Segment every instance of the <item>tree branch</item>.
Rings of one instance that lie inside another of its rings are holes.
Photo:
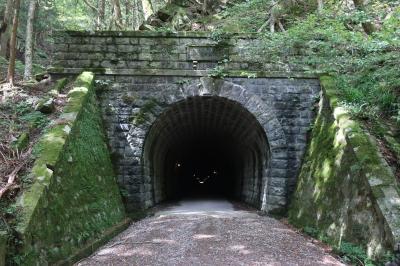
[[[86,0],[83,0],[84,3],[91,9],[96,13],[98,13],[98,9],[96,7]]]

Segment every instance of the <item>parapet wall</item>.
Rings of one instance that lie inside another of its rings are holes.
[[[98,74],[133,75],[145,75],[168,74],[176,76],[205,76],[211,71],[220,71],[215,75],[231,72],[230,75],[241,76],[254,75],[248,72],[257,72],[256,75],[261,76],[266,75],[271,77],[272,72],[290,72],[293,77],[297,71],[302,72],[304,66],[293,63],[295,55],[291,58],[282,58],[282,62],[286,62],[285,66],[277,63],[275,59],[257,56],[254,49],[260,43],[252,34],[222,34],[202,32],[161,33],[157,32],[58,32],[55,43],[54,68],[49,71],[56,73],[72,73],[77,74],[84,70],[91,70]],[[303,72],[298,76],[307,77]]]

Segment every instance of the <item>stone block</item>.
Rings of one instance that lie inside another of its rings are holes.
[[[196,46],[192,45],[187,47],[187,53],[186,51],[188,61],[219,61],[223,59],[227,56],[228,52],[228,50],[224,48],[219,48],[215,46]]]
[[[121,53],[137,53],[143,50],[141,46],[135,45],[131,45],[122,44],[114,46],[120,54]]]

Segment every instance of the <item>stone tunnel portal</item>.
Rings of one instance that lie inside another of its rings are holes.
[[[265,179],[269,156],[268,142],[264,130],[254,116],[244,107],[240,103],[218,96],[193,96],[174,104],[160,115],[152,125],[145,141],[144,154],[145,171],[152,178],[153,190],[153,202],[158,203],[165,200],[185,197],[216,196],[239,199],[256,207],[260,207],[263,183]]]

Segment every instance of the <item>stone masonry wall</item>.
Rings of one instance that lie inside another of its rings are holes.
[[[236,34],[224,35],[211,34],[206,32],[181,32],[172,34],[153,32],[59,32],[55,38],[55,52],[53,65],[57,66],[50,72],[78,74],[82,68],[91,70],[95,72],[120,75],[150,75],[155,74],[160,70],[164,70],[164,74],[172,73],[180,76],[191,75],[203,76],[209,70],[219,65],[225,71],[230,71],[247,76],[247,71],[256,71],[263,75],[262,71],[291,71],[292,75],[297,71],[303,71],[302,66],[289,62],[301,62],[298,56],[281,60],[289,63],[285,66],[276,63],[273,58],[261,58],[253,53],[259,42],[253,35]],[[307,76],[302,72],[299,76]]]
[[[240,35],[225,37],[211,38],[209,33],[187,33],[169,34],[134,32],[100,32],[94,33],[68,32],[59,34],[56,42],[54,67],[49,71],[54,75],[67,75],[80,73],[83,69],[96,72],[97,86],[109,141],[117,169],[118,181],[125,197],[128,210],[148,207],[154,204],[154,190],[152,177],[148,175],[143,160],[143,146],[148,130],[156,118],[171,105],[194,95],[187,92],[189,87],[201,83],[201,77],[213,76],[223,79],[226,83],[233,84],[229,93],[223,96],[237,101],[254,115],[263,126],[272,152],[263,187],[265,201],[262,208],[267,211],[279,210],[286,207],[294,187],[307,142],[307,133],[314,118],[313,108],[319,93],[319,80],[300,72],[281,73],[282,69],[267,60],[261,63],[254,60],[255,56],[249,56],[257,40],[249,36]],[[132,118],[143,112],[144,108],[148,109],[149,102],[155,102],[142,125],[134,125]],[[235,89],[240,90],[240,95],[235,95]],[[195,95],[203,95],[200,90]],[[293,69],[301,69],[293,65]]]
[[[177,77],[124,77],[116,76],[111,86],[100,94],[103,112],[107,127],[107,131],[113,152],[119,156],[118,167],[118,176],[119,182],[128,192],[132,197],[128,197],[128,202],[134,206],[143,205],[142,200],[147,201],[146,206],[150,206],[152,194],[151,178],[141,176],[142,171],[141,150],[147,132],[139,127],[133,127],[131,118],[134,114],[138,113],[146,102],[152,99],[166,103],[158,110],[153,112],[160,112],[169,105],[164,98],[179,93],[181,79]],[[282,196],[287,197],[294,189],[298,172],[307,142],[307,133],[314,118],[313,108],[319,89],[318,80],[310,79],[261,78],[257,79],[239,78],[226,78],[226,80],[242,86],[251,93],[255,94],[266,103],[272,102],[273,113],[279,123],[276,127],[281,127],[283,136],[267,136],[270,141],[276,138],[286,141],[283,148],[287,153],[287,162],[280,162],[280,159],[275,159],[278,165],[269,178],[275,178],[276,183],[272,183],[270,188],[285,186],[285,191],[276,191],[278,197]],[[138,100],[131,104],[123,101],[128,96]],[[277,204],[283,205],[282,199],[278,198]],[[190,82],[196,82],[199,78],[192,78]],[[281,174],[285,168],[288,173]],[[139,180],[131,178],[136,176]],[[151,116],[156,117],[157,113]]]

